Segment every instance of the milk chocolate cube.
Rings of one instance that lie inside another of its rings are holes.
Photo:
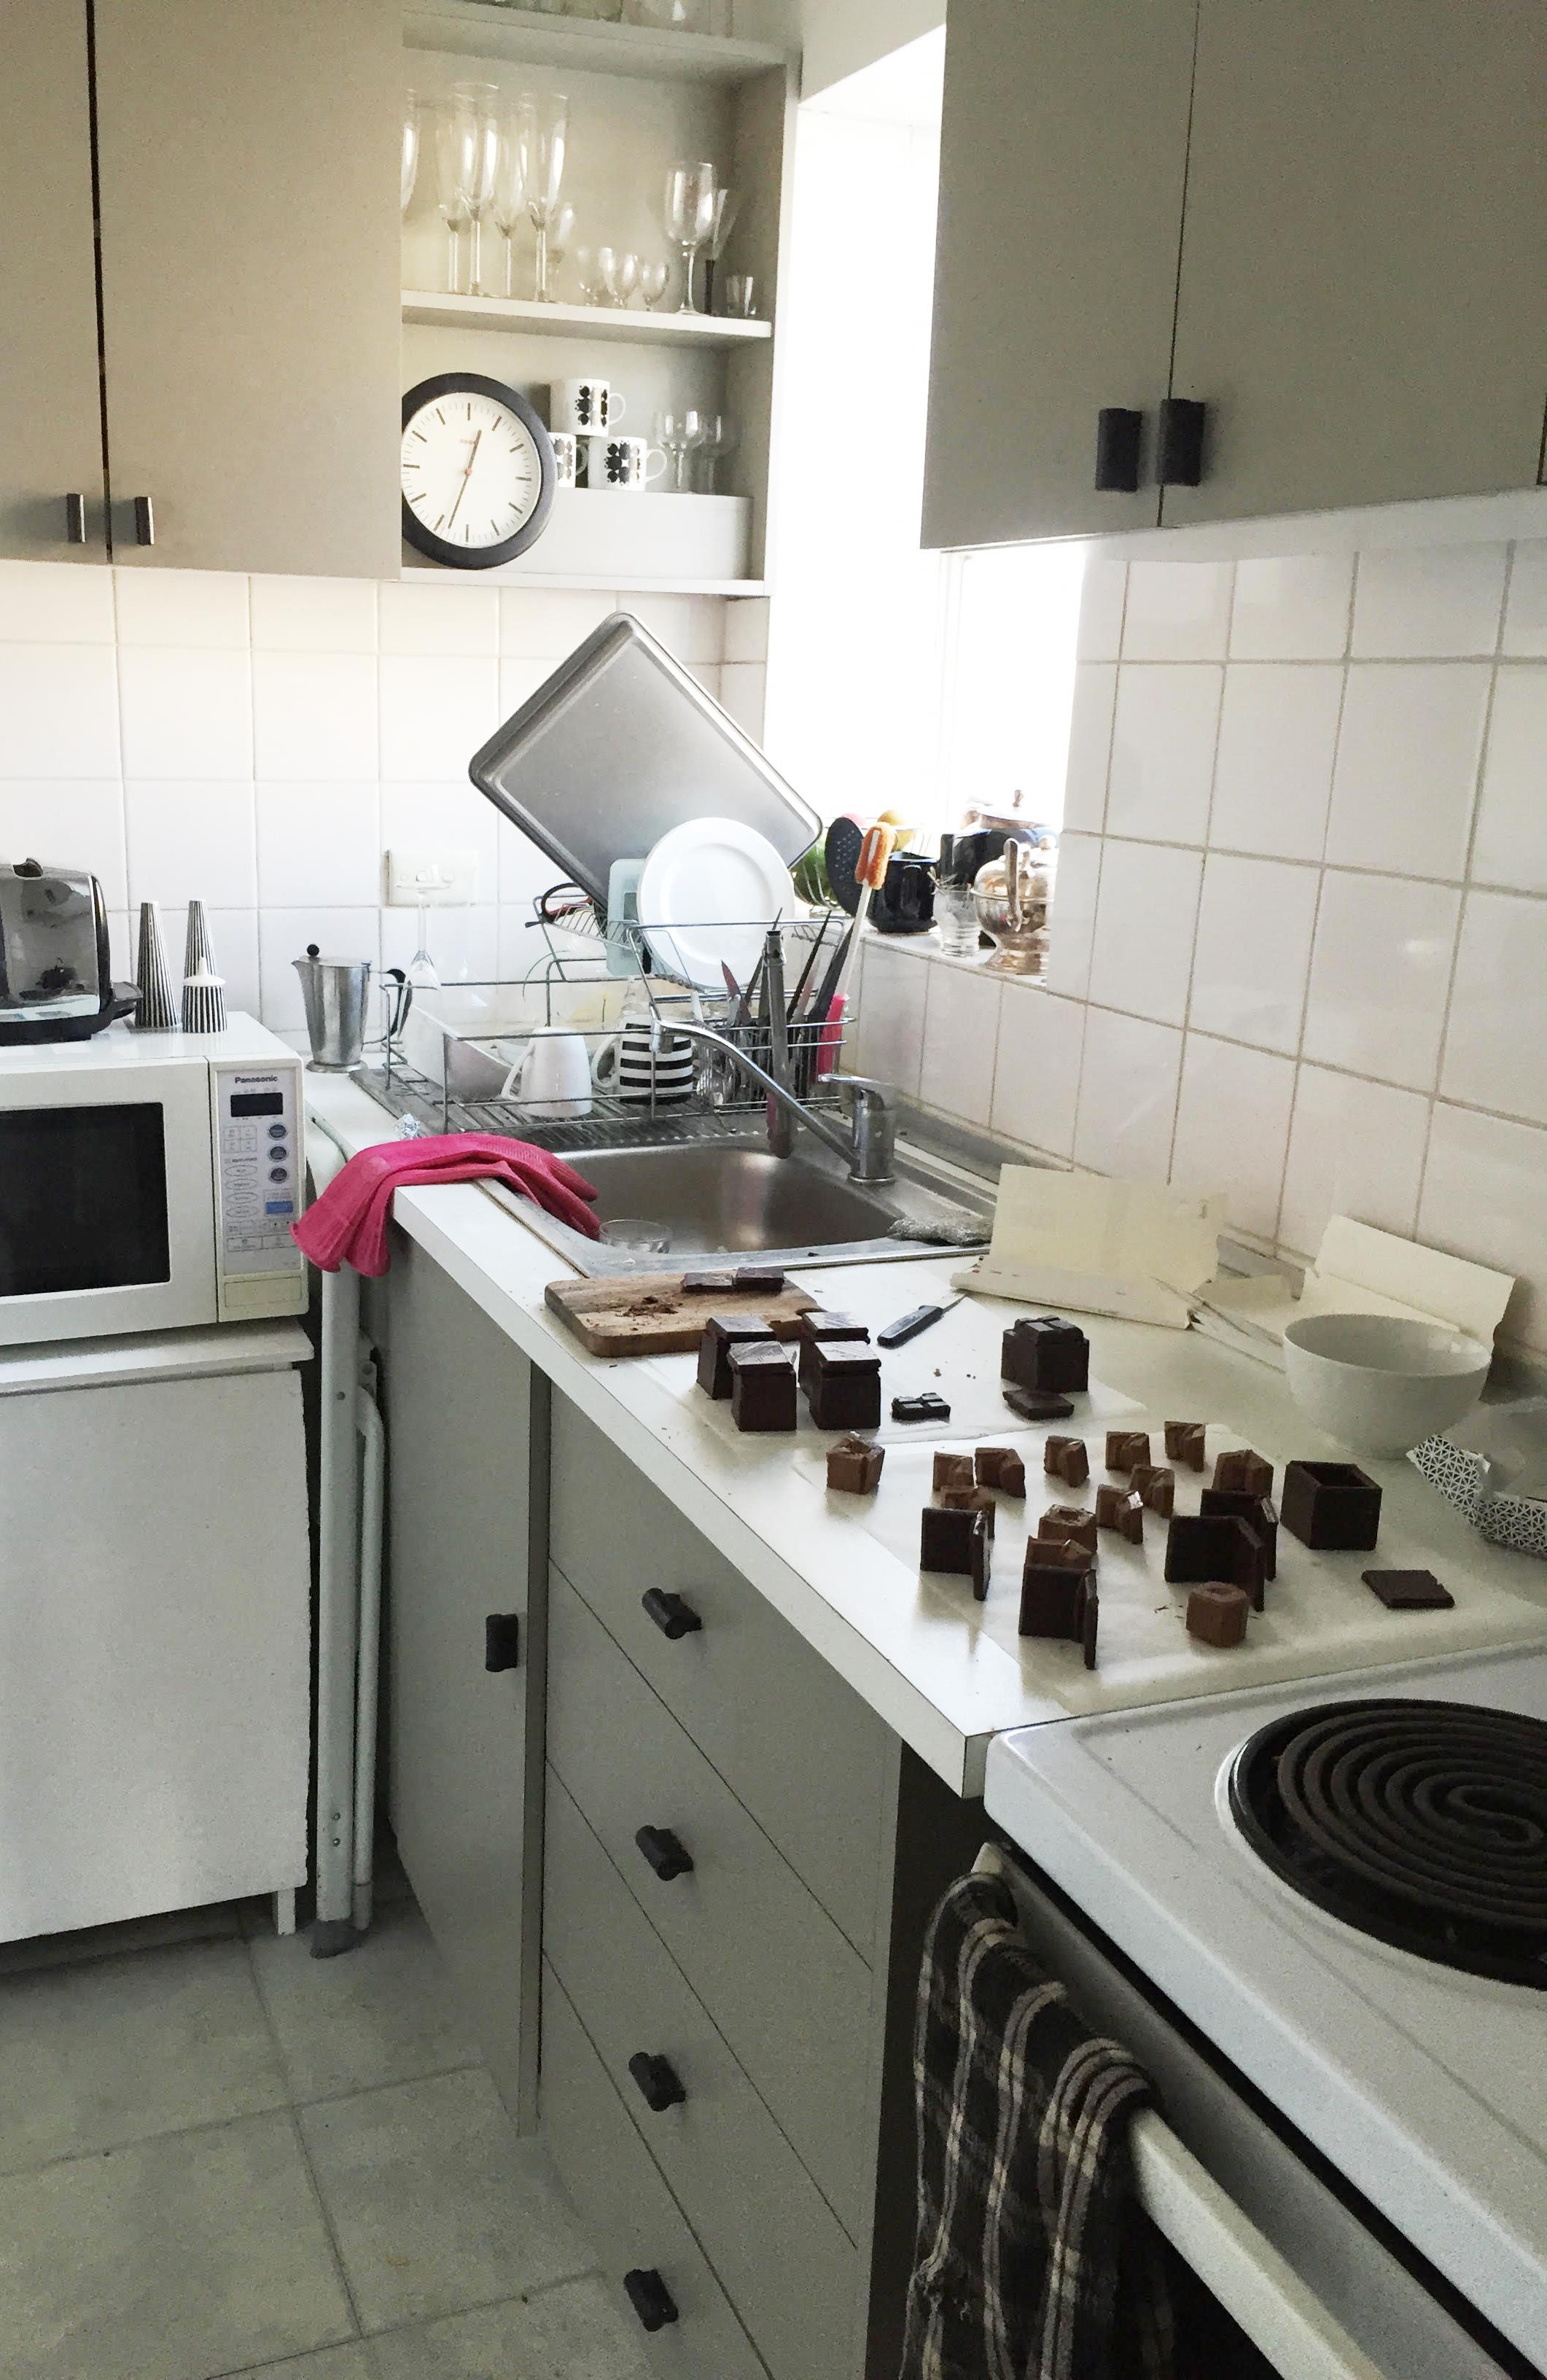
[[[880,1358],[849,1344],[818,1341],[810,1349],[811,1371],[807,1393],[812,1421],[818,1429],[860,1430],[880,1427],[882,1402]]]
[[[731,1378],[731,1415],[737,1428],[744,1432],[792,1432],[797,1427],[796,1377],[792,1359],[782,1346],[770,1340],[731,1348],[728,1357]]]
[[[975,1511],[985,1513],[990,1537],[994,1535],[997,1509],[994,1496],[989,1490],[977,1487],[953,1486],[941,1489],[937,1500],[944,1509]]]
[[[1168,1461],[1184,1463],[1194,1471],[1203,1472],[1206,1463],[1204,1425],[1190,1422],[1166,1421],[1164,1426],[1165,1452]]]
[[[1268,1559],[1262,1540],[1245,1521],[1234,1516],[1177,1516],[1169,1524],[1165,1565],[1165,1579],[1173,1584],[1227,1583],[1244,1589],[1254,1609],[1262,1610],[1264,1603]]]
[[[1095,1497],[1095,1519],[1097,1527],[1117,1531],[1130,1543],[1142,1543],[1144,1501],[1137,1492],[1121,1487],[1103,1484],[1097,1487]]]
[[[1149,1434],[1144,1432],[1117,1430],[1106,1433],[1105,1465],[1108,1470],[1129,1474],[1137,1466],[1149,1466],[1151,1460],[1151,1447]]]
[[[1193,1588],[1189,1595],[1186,1610],[1187,1632],[1202,1642],[1219,1648],[1231,1648],[1244,1642],[1251,1599],[1240,1587],[1215,1581]]]
[[[1001,1378],[1029,1390],[1059,1393],[1086,1390],[1088,1385],[1089,1342],[1082,1330],[1056,1317],[1022,1318],[1002,1335]]]
[[[974,1464],[972,1455],[956,1452],[937,1451],[933,1458],[932,1487],[937,1495],[943,1488],[970,1487],[974,1484]]]
[[[827,1484],[829,1490],[864,1495],[875,1493],[878,1488],[885,1461],[885,1449],[870,1444],[862,1438],[851,1435],[838,1441],[828,1451],[827,1459]]]
[[[989,1573],[988,1530],[985,1517],[981,1512],[935,1506],[924,1507],[921,1517],[920,1568],[971,1577],[976,1600],[985,1599]]]
[[[1028,1546],[1023,1575],[1018,1629],[1021,1636],[1036,1636],[1082,1644],[1086,1669],[1095,1668],[1098,1607],[1095,1573],[1093,1568],[1074,1566],[1085,1559],[1078,1548],[1033,1540]]]
[[[715,1315],[708,1319],[700,1341],[696,1383],[711,1399],[723,1400],[732,1394],[729,1356],[733,1347],[776,1343],[767,1323],[760,1318]]]
[[[1213,1484],[1215,1490],[1251,1495],[1262,1498],[1271,1497],[1274,1486],[1274,1465],[1251,1450],[1243,1449],[1223,1452],[1216,1458]]]
[[[1013,1497],[1024,1498],[1026,1491],[1026,1477],[1023,1459],[1014,1449],[986,1446],[977,1448],[974,1456],[974,1471],[977,1483],[981,1486],[998,1489]]]
[[[1276,1575],[1276,1548],[1279,1515],[1267,1497],[1205,1488],[1200,1494],[1200,1512],[1206,1516],[1240,1518],[1259,1537],[1264,1548],[1266,1578],[1271,1582]]]
[[[827,1311],[811,1311],[797,1318],[798,1378],[801,1390],[809,1397],[814,1371],[814,1350],[817,1343],[868,1346],[870,1335],[867,1329],[847,1314]]]
[[[1082,1439],[1051,1435],[1045,1440],[1044,1454],[1045,1475],[1060,1478],[1064,1486],[1073,1488],[1084,1484],[1090,1476],[1088,1453]]]
[[[1060,1540],[1080,1546],[1094,1560],[1097,1550],[1097,1521],[1095,1513],[1075,1507],[1058,1504],[1046,1507],[1039,1518],[1036,1537],[1045,1540]]]
[[[1164,1518],[1170,1518],[1174,1510],[1175,1489],[1175,1475],[1172,1469],[1149,1463],[1134,1465],[1130,1476],[1130,1488],[1142,1497],[1146,1509]]]
[[[1356,1465],[1317,1462],[1292,1462],[1286,1466],[1280,1509],[1283,1524],[1312,1549],[1369,1550],[1377,1541],[1383,1489]]]

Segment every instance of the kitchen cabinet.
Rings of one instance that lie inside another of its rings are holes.
[[[546,1395],[526,1360],[466,1294],[417,1246],[397,1234],[384,1296],[376,1300],[389,1431],[388,1767],[390,1814],[405,1866],[507,2105],[520,2122],[531,2121],[536,2078],[542,1711],[542,1598],[530,1596],[531,1548],[544,1529]],[[489,1658],[516,1663],[490,1670]]]
[[[0,145],[0,555],[27,559],[103,561],[106,552],[102,416],[99,395],[86,0],[9,0],[0,15],[0,89],[7,94],[6,140]],[[81,511],[73,520],[66,502],[79,496]]]
[[[390,0],[266,0],[262,7],[212,6],[209,0],[94,0],[103,363],[115,561],[266,572],[393,576],[399,553],[397,451],[400,434],[397,163],[400,26]],[[41,379],[66,378],[66,362],[49,354]],[[18,219],[31,227],[39,210],[29,202]]]
[[[953,0],[949,16],[924,529],[926,547],[970,545],[1156,526],[1159,503],[1147,451],[1133,492],[1095,492],[1097,416],[1106,407],[1145,412],[1150,429],[1167,383],[1181,228],[1196,0]]]

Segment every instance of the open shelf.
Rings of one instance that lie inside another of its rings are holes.
[[[655,80],[677,80],[733,86],[771,69],[784,69],[791,61],[777,48],[712,36],[546,14],[496,5],[490,0],[415,0],[404,16],[404,41],[409,48],[527,63]]]
[[[771,322],[570,304],[405,290],[402,297],[402,320],[412,324],[532,333],[607,343],[653,344],[671,346],[734,347],[771,338]]]
[[[767,581],[749,579],[695,579],[683,577],[594,576],[526,570],[518,565],[502,565],[481,573],[459,573],[429,563],[405,564],[399,575],[407,581],[445,581],[456,577],[466,583],[518,585],[540,590],[711,596],[740,599],[765,597],[768,591]]]

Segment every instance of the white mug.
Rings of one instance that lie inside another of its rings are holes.
[[[587,454],[587,485],[588,489],[642,492],[667,469],[668,457],[660,448],[653,447],[644,438],[625,436],[591,436],[586,440]]]
[[[580,439],[573,431],[560,431],[550,434],[554,456],[556,487],[572,488],[576,486],[583,458]]]
[[[541,1106],[548,1116],[585,1116],[591,1111],[590,1063],[584,1038],[577,1033],[546,1029],[534,1033],[526,1048],[520,1070],[519,1097],[523,1102]]]
[[[625,410],[625,397],[606,380],[586,375],[550,385],[550,430],[568,431],[582,436],[615,429],[622,420]]]

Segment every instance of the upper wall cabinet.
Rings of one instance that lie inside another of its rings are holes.
[[[1196,0],[952,0],[949,14],[934,335],[924,524],[926,546],[969,545],[1156,525],[1159,503],[1148,450],[1155,404],[1167,388],[1180,238]],[[1124,472],[1120,421],[1107,476],[1137,480],[1133,490],[1094,491],[1099,417],[1107,412],[1146,415],[1137,469]]]
[[[399,337],[397,162],[401,22],[391,0],[267,0],[255,7],[190,0],[95,0],[103,351],[115,560],[264,572],[394,576],[398,560]],[[25,188],[12,212],[13,236],[35,237],[44,210]],[[69,378],[68,359],[49,352],[36,376],[46,386]]]
[[[0,88],[6,95],[6,134],[0,151],[0,554],[33,559],[103,559],[104,552],[103,437],[98,382],[86,0],[8,0],[0,13]]]
[[[1201,484],[1165,489],[1166,524],[1517,489],[1538,479],[1547,389],[1543,294],[1547,282],[1547,8],[1541,0],[1491,0],[1481,8],[1445,0],[1203,0],[1173,388],[1206,407]]]

